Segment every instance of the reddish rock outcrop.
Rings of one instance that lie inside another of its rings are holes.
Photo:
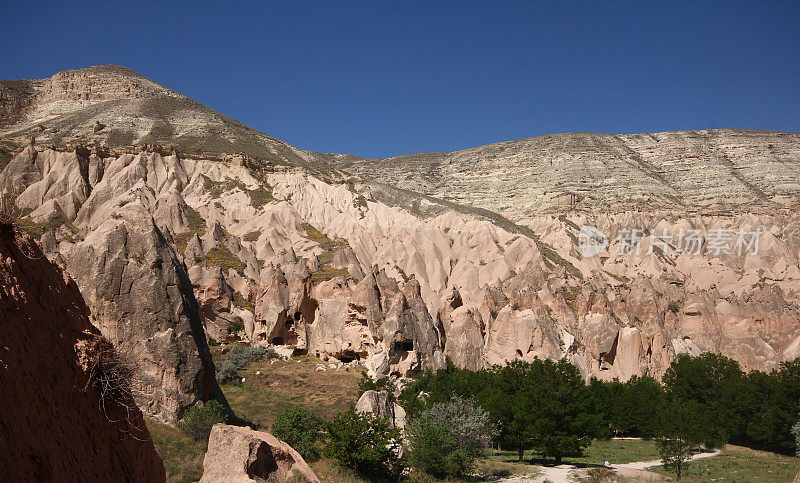
[[[117,384],[118,356],[113,347],[89,322],[89,311],[74,281],[61,269],[49,262],[35,242],[7,225],[0,225],[0,388],[0,474],[5,481],[165,481],[165,470],[146,429],[143,418],[124,382]],[[102,382],[112,383],[104,388]]]

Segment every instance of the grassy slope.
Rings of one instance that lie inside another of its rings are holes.
[[[791,482],[800,471],[800,459],[793,457],[731,445],[727,445],[721,455],[691,462],[681,480],[690,482],[719,481],[760,482]],[[662,467],[656,467],[649,470],[670,476],[674,476]]]
[[[303,356],[284,361],[259,361],[238,372],[246,381],[240,385],[223,385],[222,389],[235,412],[242,417],[266,429],[270,428],[276,412],[283,407],[302,405],[309,409],[316,411],[325,418],[329,418],[355,404],[358,394],[358,382],[362,376],[359,370],[353,370],[349,372],[332,370],[320,371],[316,370],[317,365],[325,363],[312,356]]]
[[[206,449],[206,443],[193,440],[178,429],[152,421],[147,421],[147,426],[154,444],[159,455],[162,459],[167,473],[167,479],[171,482],[187,482],[198,481],[202,475],[202,464]]]

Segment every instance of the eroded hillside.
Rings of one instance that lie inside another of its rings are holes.
[[[357,158],[272,149],[277,141],[249,129],[269,154],[225,152],[186,153],[179,134],[167,135],[173,146],[143,142],[142,131],[131,145],[111,147],[96,119],[69,115],[97,108],[107,127],[119,121],[112,106],[135,113],[140,126],[161,119],[137,104],[142,97],[83,103],[70,98],[70,108],[45,122],[39,113],[61,99],[40,86],[29,107],[18,109],[25,119],[3,129],[19,145],[0,177],[0,189],[11,194],[24,213],[22,224],[39,238],[49,257],[62,262],[78,283],[99,328],[110,339],[141,354],[149,379],[137,392],[144,411],[170,422],[186,407],[219,391],[209,369],[207,340],[234,338],[365,366],[375,376],[405,376],[428,367],[443,367],[448,356],[459,366],[476,369],[518,358],[569,358],[588,376],[626,379],[634,375],[660,376],[677,353],[718,351],[737,359],[745,369],[769,369],[800,354],[800,267],[800,216],[791,209],[800,190],[797,134],[730,131],[692,132],[626,136],[566,135],[482,147],[458,153],[364,162]],[[70,133],[56,146],[21,141],[36,125],[54,126],[67,121]],[[582,226],[590,225],[608,235],[608,245],[589,255],[581,251]],[[639,250],[627,250],[624,234],[637,229]],[[158,106],[180,95],[153,87]],[[757,234],[758,245],[737,246],[739,233]],[[692,232],[698,249],[689,253],[678,235]],[[728,250],[716,250],[720,233],[730,234]],[[213,130],[202,134],[210,142],[223,135]],[[204,118],[196,122],[211,129],[217,121]],[[340,168],[320,167],[325,160]]]

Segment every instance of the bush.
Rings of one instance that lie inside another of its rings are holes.
[[[228,334],[236,336],[243,328],[243,324],[240,322],[236,321],[236,322],[231,323],[228,329]]]
[[[237,371],[239,369],[232,360],[226,358],[217,364],[216,365],[216,378],[219,384],[225,384],[234,382],[238,382],[240,378]]]
[[[420,470],[439,478],[462,476],[472,469],[474,461],[491,440],[492,432],[488,414],[469,400],[453,397],[449,402],[439,403],[413,420],[409,428],[410,454],[412,464]]]
[[[211,430],[214,424],[227,422],[224,407],[218,402],[214,400],[210,400],[203,404],[198,404],[190,408],[184,413],[183,417],[178,424],[179,429],[194,439],[200,441],[207,441],[210,435]]]
[[[327,424],[328,440],[324,452],[327,456],[337,461],[340,465],[352,469],[366,479],[371,480],[386,478],[397,479],[404,469],[404,463],[401,457],[401,440],[399,431],[390,427],[389,422],[383,419],[377,418],[371,414],[358,413],[352,408],[340,414]]]
[[[257,346],[251,347],[246,347],[235,342],[230,348],[225,358],[216,365],[216,379],[221,384],[236,382],[240,379],[237,371],[254,362],[264,359],[270,359],[278,356],[272,349]]]
[[[277,413],[271,429],[272,434],[289,444],[303,456],[309,463],[319,458],[319,449],[316,443],[320,438],[323,427],[323,419],[315,413],[299,406],[286,408]]]
[[[604,467],[597,467],[589,469],[587,473],[587,477],[588,481],[593,482],[612,481],[616,481],[616,473],[614,470]]]
[[[428,420],[416,422],[411,428],[411,435],[409,443],[411,465],[421,471],[437,478],[456,477],[465,474],[472,466],[475,456],[463,448],[460,448],[447,425],[439,424]]]
[[[362,394],[369,390],[382,391],[386,391],[393,396],[394,392],[394,386],[388,378],[385,378],[377,380],[372,379],[366,372],[362,372],[360,381],[358,382],[359,394]]]

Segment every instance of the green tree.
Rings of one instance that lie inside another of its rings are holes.
[[[651,377],[640,377],[634,376],[623,384],[619,399],[614,409],[614,425],[622,435],[628,436],[649,437],[654,436],[657,430],[653,414],[656,414],[663,401],[664,391],[660,383]]]
[[[557,361],[535,359],[532,365],[524,393],[533,403],[531,412],[532,420],[530,431],[532,438],[533,448],[546,457],[554,457],[558,464],[564,456],[579,456],[584,448],[590,444],[593,435],[597,434],[597,421],[591,413],[589,395],[578,368],[564,359]]]
[[[557,361],[536,359],[532,362],[514,361],[501,368],[494,368],[495,377],[492,394],[488,406],[489,413],[497,425],[499,441],[504,447],[514,449],[522,462],[525,449],[532,448],[546,457],[553,457],[559,464],[564,456],[580,455],[593,436],[601,433],[599,419],[592,413],[591,392],[583,382],[579,370],[566,360]]]
[[[747,375],[747,386],[743,392],[739,410],[746,422],[745,433],[737,442],[762,449],[788,454],[794,454],[799,446],[791,434],[791,429],[800,413],[800,358],[782,363],[780,368],[769,373],[753,371]]]
[[[390,427],[388,421],[378,418],[368,413],[357,413],[353,407],[337,416],[327,424],[328,440],[323,451],[327,456],[336,460],[343,466],[350,468],[366,478],[371,480],[384,478],[395,479],[403,472],[404,462],[401,457],[401,441],[399,431]]]
[[[315,461],[319,456],[319,449],[317,443],[321,436],[324,423],[321,417],[312,411],[299,406],[281,409],[276,415],[271,430],[274,435],[287,443],[300,453],[307,461]]]
[[[720,354],[705,353],[698,357],[692,357],[686,354],[680,355],[673,361],[663,377],[666,393],[672,400],[691,401],[693,410],[698,412],[696,432],[707,446],[718,446],[727,442],[730,438],[742,433],[746,423],[741,412],[737,410],[740,398],[746,386],[746,381],[737,362]]]
[[[531,373],[533,369],[532,364],[515,359],[502,368],[494,368],[492,372],[494,376],[494,386],[488,402],[488,410],[498,429],[498,440],[503,447],[517,452],[519,461],[523,461],[524,451],[532,446],[535,434],[535,407],[536,401],[533,394]]]
[[[656,440],[662,462],[665,468],[675,473],[679,481],[693,454],[698,448],[700,443],[706,435],[701,420],[704,416],[700,403],[692,400],[687,400],[680,397],[673,397],[664,400],[657,417],[659,422],[658,436]]]
[[[496,375],[493,371],[476,371],[464,370],[456,368],[448,357],[446,368],[435,372],[429,369],[420,374],[404,388],[399,398],[399,403],[405,410],[409,417],[415,416],[436,404],[449,401],[453,395],[474,400],[477,404],[486,410],[494,390],[494,383]]]
[[[438,404],[414,418],[408,428],[410,458],[413,465],[424,472],[440,478],[462,476],[472,468],[474,461],[491,440],[492,432],[488,414],[471,401],[454,396],[450,401]]]

